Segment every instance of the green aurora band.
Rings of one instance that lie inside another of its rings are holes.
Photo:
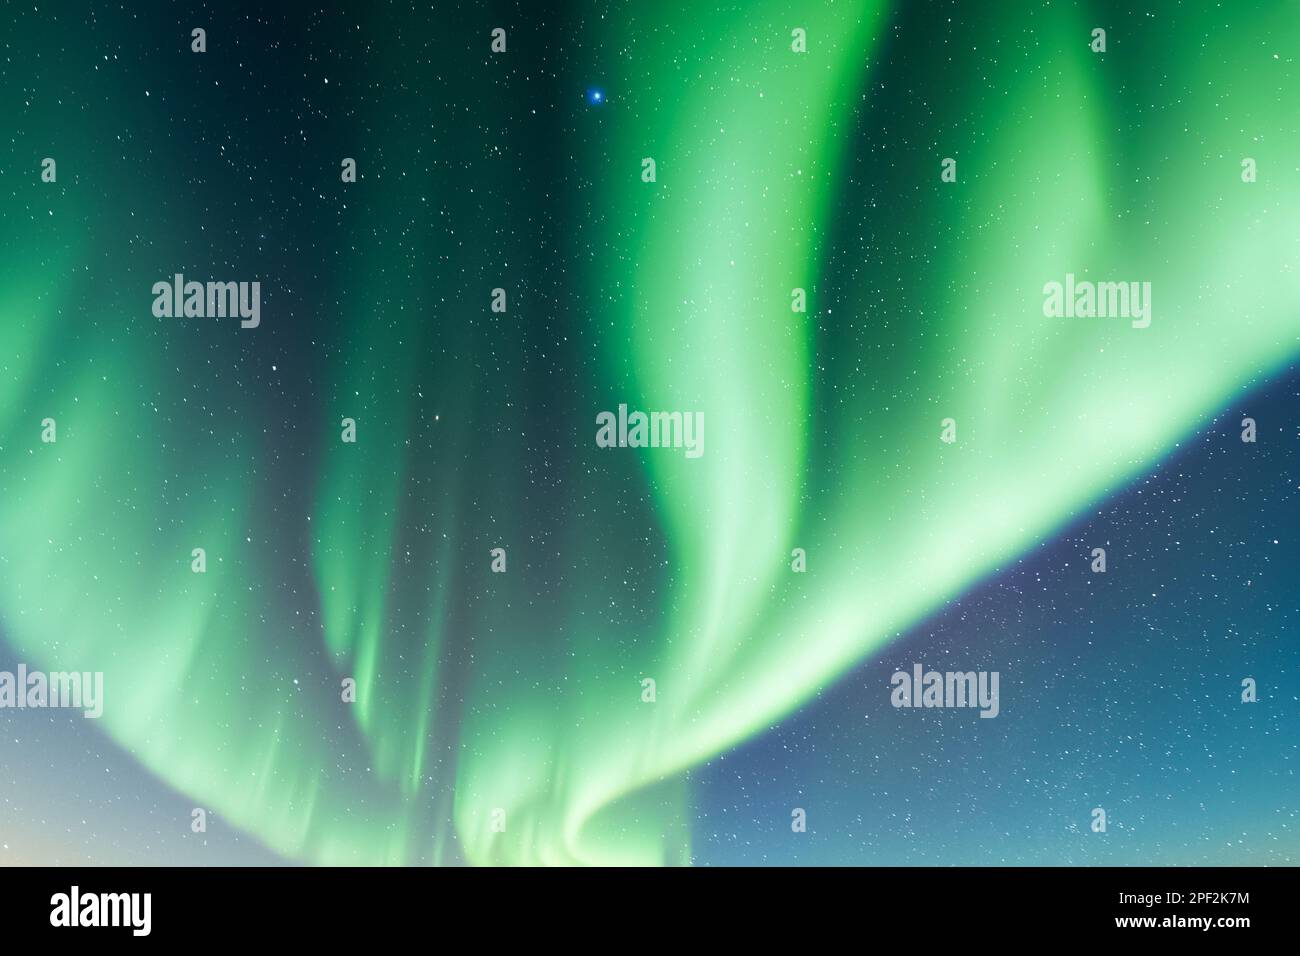
[[[104,731],[152,773],[287,858],[322,864],[680,864],[691,860],[689,769],[774,725],[862,659],[1159,462],[1238,393],[1278,371],[1300,351],[1300,127],[1294,5],[1271,4],[1202,45],[1205,25],[1194,15],[1112,31],[1104,59],[1086,46],[1094,17],[1063,5],[992,17],[950,52],[919,50],[931,69],[969,71],[955,102],[914,103],[914,136],[891,140],[892,155],[868,157],[891,8],[878,2],[816,4],[793,20],[786,3],[758,2],[715,13],[687,3],[615,13],[565,48],[572,83],[603,69],[612,96],[593,135],[568,130],[540,165],[579,164],[584,187],[550,193],[569,220],[558,237],[533,220],[506,234],[493,197],[521,197],[511,164],[480,161],[472,177],[443,162],[481,123],[463,111],[371,129],[359,181],[343,199],[333,144],[275,144],[305,152],[334,229],[311,250],[298,250],[291,221],[252,225],[340,314],[320,321],[285,289],[264,297],[262,329],[153,320],[146,290],[172,273],[278,282],[251,247],[186,265],[174,251],[206,217],[197,199],[168,199],[157,186],[185,174],[182,160],[116,144],[117,122],[45,87],[19,115],[5,160],[11,184],[46,155],[62,156],[56,196],[23,181],[0,228],[0,633],[32,666],[105,672]],[[594,448],[595,413],[618,406],[704,411],[706,455]],[[1065,275],[1153,283],[1153,324],[1043,318],[1042,285]],[[316,347],[298,356],[314,405],[283,404],[249,372],[277,323],[295,322]],[[396,46],[350,79],[374,83],[380,116],[426,113],[434,74],[413,82]],[[119,93],[142,142],[184,95],[176,77],[143,108],[135,88]],[[545,132],[545,116],[501,134],[516,154]],[[561,334],[554,380],[530,356]],[[447,72],[489,69],[478,52],[448,55]],[[488,289],[509,289],[511,312],[487,317]],[[489,548],[508,548],[509,574],[488,572]],[[939,159],[958,157],[959,183],[939,183]],[[336,441],[342,416],[358,420],[358,445]],[[791,27],[807,29],[809,54],[790,53]],[[1240,182],[1241,157],[1258,159],[1260,182]],[[397,250],[397,236],[431,266],[412,269]],[[94,63],[94,46],[71,38],[69,57]],[[791,548],[807,549],[808,574],[790,574]],[[791,288],[808,289],[809,312],[791,313]],[[958,420],[958,444],[937,441],[945,417]],[[190,573],[190,550],[207,549],[208,574]],[[339,702],[343,676],[358,680],[357,704]],[[58,444],[39,442],[44,417],[58,420]],[[657,159],[657,183],[639,181],[643,156]],[[656,679],[657,703],[641,703],[641,678]],[[477,20],[460,30],[468,46],[487,34]],[[528,57],[529,38],[514,32],[512,56]],[[530,488],[543,457],[547,493]],[[113,157],[79,169],[75,156]]]

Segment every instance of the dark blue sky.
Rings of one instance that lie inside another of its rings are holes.
[[[1193,864],[1248,865],[1295,863],[1300,854],[1300,508],[1300,449],[1294,424],[1300,403],[1300,371],[1243,395],[1152,474],[1078,517],[1074,523],[865,663],[793,718],[692,774],[698,810],[693,853],[700,864],[1079,865]],[[997,670],[1000,674],[1001,714],[982,720],[975,709],[896,709],[890,705],[890,675],[919,663],[939,671]],[[1089,556],[1094,546],[1107,549],[1108,572],[1092,574]],[[1243,415],[1258,422],[1258,443],[1240,441]],[[1241,679],[1257,680],[1259,702],[1241,703]],[[807,833],[791,832],[791,809],[807,810]],[[1107,833],[1091,833],[1091,810],[1107,811]]]

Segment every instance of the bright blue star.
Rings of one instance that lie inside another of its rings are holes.
[[[594,105],[599,105],[605,102],[605,95],[602,90],[594,88],[588,91],[587,96],[588,102]]]

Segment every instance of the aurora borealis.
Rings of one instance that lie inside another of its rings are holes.
[[[1293,5],[1008,4],[754,3],[394,5],[301,9],[59,6],[7,10],[0,34],[0,237],[0,664],[104,672],[103,718],[0,711],[0,820],[7,859],[427,865],[944,862],[1105,861],[1292,862],[1299,856],[1296,715],[1300,302],[1300,11]],[[939,658],[1003,672],[1002,715],[905,722],[888,707],[888,671]],[[596,415],[621,406],[702,411],[708,436],[705,454],[596,446]],[[174,276],[261,282],[261,322],[153,316],[151,286]],[[1152,283],[1152,320],[1044,317],[1042,287],[1071,275]],[[1085,845],[1089,809],[1114,805],[1110,850]],[[1236,695],[1247,674],[1267,688],[1247,718]],[[1102,582],[1087,567],[1099,539],[1113,557]],[[808,841],[789,833],[790,808],[808,805]],[[953,806],[969,806],[973,830],[945,829]],[[211,814],[206,840],[189,832],[190,807]],[[1237,438],[1245,414],[1261,423],[1257,447]],[[190,52],[190,28],[207,29],[207,52]],[[57,158],[57,182],[41,182],[42,158]],[[344,157],[357,159],[357,182],[339,180]]]

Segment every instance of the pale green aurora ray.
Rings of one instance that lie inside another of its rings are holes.
[[[259,349],[252,332],[158,324],[141,289],[183,267],[161,241],[191,227],[153,188],[171,169],[70,171],[48,219],[5,216],[0,305],[0,629],[30,665],[106,672],[105,731],[153,773],[288,858],[316,863],[659,864],[690,860],[688,769],[769,727],[891,639],[1045,538],[1091,503],[1146,473],[1244,386],[1265,380],[1300,352],[1300,187],[1295,8],[1273,3],[1203,46],[1201,23],[1180,21],[1136,44],[1115,29],[1104,61],[1086,47],[1093,18],[1059,5],[989,24],[969,45],[990,48],[1002,29],[1034,37],[990,58],[944,112],[980,120],[942,125],[953,141],[919,131],[891,162],[891,184],[922,183],[902,197],[849,173],[872,131],[877,62],[890,37],[885,3],[747,4],[719,13],[686,3],[588,21],[601,42],[573,46],[573,73],[603,68],[612,94],[599,148],[576,134],[564,148],[589,186],[547,197],[606,251],[570,275],[574,348],[588,350],[585,377],[556,398],[491,373],[525,353],[506,318],[479,318],[486,291],[536,252],[468,216],[450,226],[422,196],[448,180],[411,184],[403,157],[452,150],[436,124],[477,125],[472,117],[430,117],[412,147],[400,125],[374,134],[387,174],[350,195],[328,267],[294,261],[331,287],[344,313],[311,363],[317,407],[282,409],[185,350],[230,335],[216,354]],[[704,411],[706,454],[594,449],[595,413],[618,406]],[[1042,285],[1067,274],[1153,283],[1153,325],[1043,317]],[[575,504],[561,534],[530,552],[530,533],[552,506],[522,496],[532,450],[551,440],[579,445],[551,495]],[[632,598],[597,557],[635,538],[664,563],[648,592]],[[82,116],[76,133],[56,108],[23,116],[24,139],[111,141],[112,119]],[[894,218],[897,252],[846,264],[857,225],[878,202]],[[171,223],[146,254],[114,247],[93,225],[131,215]],[[294,486],[278,449],[294,445],[284,420],[317,432],[312,482]],[[399,233],[440,265],[415,276],[385,248],[384,234]],[[423,107],[400,83],[386,82],[376,111],[393,116]],[[476,200],[511,192],[510,169],[489,167],[474,179]],[[536,402],[566,415],[547,439],[525,440]],[[487,550],[503,544],[513,565],[503,581],[487,573]],[[575,574],[529,570],[586,550]],[[334,442],[343,415],[358,419],[359,445]],[[207,575],[191,575],[188,556],[199,541],[210,555]],[[1165,107],[1143,114],[1156,63]],[[939,159],[958,157],[959,183],[939,183]],[[338,681],[356,676],[359,702],[340,704]],[[1140,125],[1118,124],[1115,103],[1123,93]],[[809,53],[790,53],[791,27],[807,29]],[[58,420],[58,444],[40,444],[40,420]],[[808,289],[809,313],[791,313],[791,288]],[[1238,163],[1256,158],[1261,181],[1243,185]],[[809,573],[789,573],[793,547],[807,549]],[[958,444],[937,440],[945,417],[958,420]],[[657,183],[639,181],[644,156],[657,159]],[[657,703],[641,703],[641,678],[657,680]],[[374,75],[392,82],[404,67],[392,57]],[[491,829],[493,809],[506,810],[506,832]],[[169,412],[180,394],[193,414]],[[646,613],[609,612],[628,601]]]

